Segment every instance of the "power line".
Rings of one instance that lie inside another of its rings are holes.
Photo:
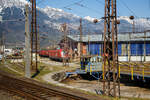
[[[72,3],[63,7],[60,7],[66,9],[72,11],[70,10],[75,11],[73,8],[70,7],[73,6],[77,3],[80,3],[84,1],[85,0],[80,0],[80,1]],[[82,14],[81,11],[80,14]],[[78,12],[79,12],[79,11],[78,10]]]
[[[98,13],[102,13],[103,15],[103,13],[96,10],[92,8],[89,8],[88,6],[78,3],[74,4],[77,5],[81,7],[85,8],[89,10],[94,11],[94,12],[100,14]]]
[[[68,10],[74,10],[70,7],[76,5],[81,7],[92,11],[96,13],[97,14],[101,14],[99,13],[103,14],[103,13],[96,10],[92,8],[90,8],[87,6],[80,3],[84,1],[85,0],[80,0],[82,1],[75,2],[66,6],[62,7],[63,8],[67,9]],[[100,3],[100,2],[99,1],[99,3]]]
[[[71,10],[76,11],[72,9],[71,6],[75,5],[76,3],[80,3],[84,0],[80,0],[80,1],[72,3],[66,6],[62,7],[63,8],[68,9],[66,10]]]
[[[42,4],[44,0],[41,0],[37,2],[37,5],[41,4],[41,2]]]
[[[120,9],[117,5],[117,14],[119,16],[121,16]],[[117,4],[118,6],[119,5],[118,2],[116,2]]]
[[[137,17],[133,10],[130,9],[126,3],[122,0],[120,0],[121,2],[130,12],[131,13],[136,17]]]
[[[105,3],[99,0],[94,0],[96,1],[100,4],[105,6]]]
[[[85,0],[82,0],[75,2],[65,6],[63,7],[59,7],[61,8],[68,9],[66,10],[71,10],[75,11],[76,10],[72,10],[74,9],[70,7],[76,5],[81,7],[84,8],[88,9],[88,10],[92,11],[97,14],[99,15],[99,13],[103,14],[103,13],[96,10],[92,8],[89,8],[89,7],[82,4],[81,3]],[[98,0],[96,0],[97,2],[103,5],[105,4],[101,1],[99,0]],[[36,3],[39,4],[43,3],[44,0],[41,0]],[[84,12],[80,13],[83,14],[83,13]],[[29,1],[30,1],[31,0],[29,0]]]
[[[63,7],[60,8],[65,8],[75,5],[76,3],[80,3],[84,1],[85,0],[80,0],[80,1],[72,3]]]
[[[149,1],[149,9],[150,7],[150,0]]]

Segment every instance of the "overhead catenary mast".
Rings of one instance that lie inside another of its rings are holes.
[[[31,76],[31,70],[30,72],[31,66],[30,68],[31,64],[31,54],[30,49],[31,51],[30,39],[29,26],[29,10],[27,9],[29,9],[28,5],[24,6],[26,7],[25,18],[25,77],[30,78]]]
[[[67,29],[67,24],[65,23],[63,24],[62,25],[62,32],[64,32],[64,38],[63,47],[64,45],[63,49],[65,53],[65,56],[67,56],[67,57],[63,57],[63,66],[69,66],[69,61],[67,61],[68,54],[69,53],[68,46],[67,33],[68,32]],[[67,63],[68,63],[68,64],[67,65]]]
[[[82,18],[80,18],[80,28],[79,26],[80,34],[80,60],[83,55],[83,45],[82,40],[83,42],[82,37]]]
[[[105,7],[104,28],[104,59],[103,76],[103,91],[105,95],[114,96],[114,97],[119,96],[120,96],[120,83],[118,71],[119,70],[118,61],[118,47],[117,30],[117,17],[116,0],[105,0]],[[111,79],[113,79],[113,81],[111,84]],[[112,71],[112,76],[111,74]]]
[[[38,61],[37,57],[38,49],[38,37],[37,33],[38,35],[37,30],[37,21],[36,6],[36,0],[30,0],[32,4],[32,9],[31,14],[32,12],[31,26],[31,62],[32,70],[34,68],[33,65],[34,67],[33,62],[33,54],[35,51],[35,59],[34,57],[35,63],[35,69],[37,73],[38,71]]]

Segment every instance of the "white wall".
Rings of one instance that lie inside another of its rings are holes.
[[[131,56],[130,61],[144,61],[144,56]],[[129,61],[129,57],[127,56],[117,56],[120,58],[117,60],[122,61]],[[146,56],[145,59],[145,61],[150,61],[150,56]]]

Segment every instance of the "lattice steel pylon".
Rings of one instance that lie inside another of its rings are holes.
[[[67,35],[68,31],[67,28],[68,28],[66,23],[65,23],[63,24],[62,25],[62,32],[64,32],[64,34],[63,38],[64,36],[63,47],[64,45],[63,49],[66,57],[63,57],[63,66],[69,66],[69,62],[68,58],[69,52],[68,42]]]
[[[118,47],[117,30],[117,17],[116,4],[116,0],[105,0],[105,15],[104,20],[105,18],[104,25],[104,58],[103,75],[103,91],[105,95],[107,95],[115,97],[120,96],[120,81],[118,59]]]
[[[82,33],[83,35],[82,30],[82,18],[80,18],[80,25],[79,29],[80,33],[80,39],[79,37],[80,43],[80,60],[81,62],[81,58],[83,55],[83,46]]]
[[[32,9],[31,14],[32,12],[31,21],[31,63],[32,69],[34,69],[33,65],[34,67],[33,62],[33,54],[35,51],[35,69],[37,73],[38,71],[38,39],[37,24],[37,19],[36,4],[36,0],[28,0],[30,1],[32,5]]]

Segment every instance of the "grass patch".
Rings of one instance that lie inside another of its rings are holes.
[[[0,70],[2,70],[6,72],[21,76],[24,76],[25,75],[25,71],[23,66],[24,64],[24,62],[18,63],[11,63],[11,60],[7,60],[6,62],[5,60],[5,64],[1,62],[0,63]],[[39,80],[41,80],[41,77],[49,73],[59,71],[64,69],[64,67],[58,66],[54,66],[42,63],[38,63],[38,66],[39,72],[36,76],[35,78]],[[31,73],[31,75],[34,75],[35,74],[35,70],[32,70]],[[11,69],[10,69],[6,66],[8,65]],[[17,73],[18,71],[20,73]],[[12,68],[13,70],[11,70]],[[13,71],[14,69],[15,71]],[[17,72],[15,72],[16,70]]]
[[[127,97],[123,97],[120,99],[119,100],[125,99],[126,100],[150,100],[150,99],[144,98],[139,98]]]
[[[43,76],[49,73],[59,71],[65,69],[63,67],[57,66],[48,65],[43,63],[39,63],[38,70],[39,68],[39,74],[34,78],[40,81],[42,81],[42,76]],[[33,74],[32,73],[32,75],[33,75]]]
[[[17,76],[18,76],[22,75],[18,73],[11,70],[7,67],[5,67],[5,65],[1,63],[0,64],[0,70],[1,70],[5,72],[10,73]]]

